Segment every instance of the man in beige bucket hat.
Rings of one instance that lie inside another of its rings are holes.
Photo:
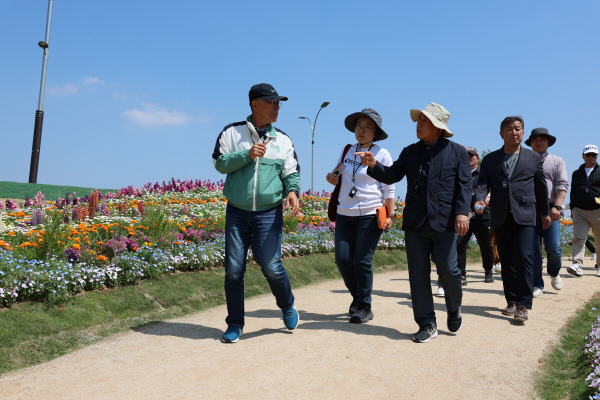
[[[446,125],[451,115],[443,106],[431,102],[422,110],[410,109],[411,120],[417,122],[416,131],[419,141],[404,148],[399,157],[390,168],[378,163],[370,152],[360,152],[361,162],[368,167],[367,174],[386,184],[398,182],[406,176],[407,182],[406,204],[404,209],[402,228],[405,233],[411,295],[414,318],[420,329],[412,338],[414,342],[425,343],[438,335],[430,281],[431,269],[430,259],[434,261],[444,290],[447,310],[447,327],[450,332],[457,332],[462,325],[461,303],[462,299],[461,273],[458,267],[456,247],[457,235],[464,235],[468,230],[468,216],[472,194],[472,182],[469,158],[466,150],[463,146],[447,139],[454,135]]]

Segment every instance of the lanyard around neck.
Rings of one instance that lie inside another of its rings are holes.
[[[352,176],[353,186],[355,181],[355,176],[358,171],[363,165],[360,163],[357,164],[356,159],[356,153],[354,156],[353,172]],[[361,147],[359,147],[360,143],[357,143],[356,148],[356,152],[360,152],[359,151]],[[374,143],[373,142],[367,151],[370,151],[374,145]]]

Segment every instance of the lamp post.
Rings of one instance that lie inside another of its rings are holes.
[[[46,73],[46,68],[48,57],[48,51],[52,11],[52,6],[53,0],[49,0],[46,27],[45,40],[38,43],[39,47],[43,48],[43,60],[38,107],[36,111],[35,117],[34,134],[33,139],[31,160],[29,178],[29,183],[37,183],[37,177],[42,130],[44,112],[43,111],[43,103]]]
[[[297,117],[300,119],[306,119],[309,123],[311,125],[312,133],[312,145],[311,176],[311,189],[310,187],[311,194],[315,191],[313,190],[314,174],[314,138],[315,128],[319,113],[320,113],[323,108],[327,107],[330,103],[331,102],[326,101],[324,102],[323,102],[319,110],[316,115],[314,122],[314,124],[311,124],[311,122],[309,118],[305,117]]]

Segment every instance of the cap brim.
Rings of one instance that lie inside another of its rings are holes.
[[[421,113],[423,113],[432,123],[436,128],[444,130],[444,137],[452,137],[454,133],[450,131],[447,126],[438,120],[432,115],[426,111],[415,109],[411,109],[410,114],[412,121],[417,122]]]
[[[346,117],[344,122],[345,126],[349,131],[354,133],[357,120],[361,117],[365,117],[373,120],[369,115],[363,112],[356,112],[351,114]],[[388,138],[388,134],[382,129],[373,121],[375,124],[377,129],[377,133],[376,137],[373,141],[379,141]]]
[[[288,99],[288,97],[276,95],[272,96],[261,97],[261,99],[268,100],[276,100],[287,101]]]

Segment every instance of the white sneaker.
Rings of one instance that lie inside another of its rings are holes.
[[[533,297],[536,298],[541,296],[542,294],[543,296],[543,290],[537,287],[534,287],[533,290]]]
[[[442,286],[438,286],[437,292],[437,296],[440,297],[444,297],[445,295],[445,294],[444,290]]]
[[[496,273],[501,273],[501,265],[500,263],[493,265],[493,272]]]
[[[596,260],[596,253],[593,253],[591,257],[592,260]]]
[[[561,290],[563,287],[562,279],[561,279],[560,275],[555,276],[557,277],[551,277],[551,283],[552,287],[556,290]]]
[[[583,273],[582,269],[579,265],[579,264],[575,262],[569,267],[567,267],[567,271],[571,274],[579,277],[583,275]]]
[[[599,277],[600,277],[600,268],[598,268],[596,276]]]

